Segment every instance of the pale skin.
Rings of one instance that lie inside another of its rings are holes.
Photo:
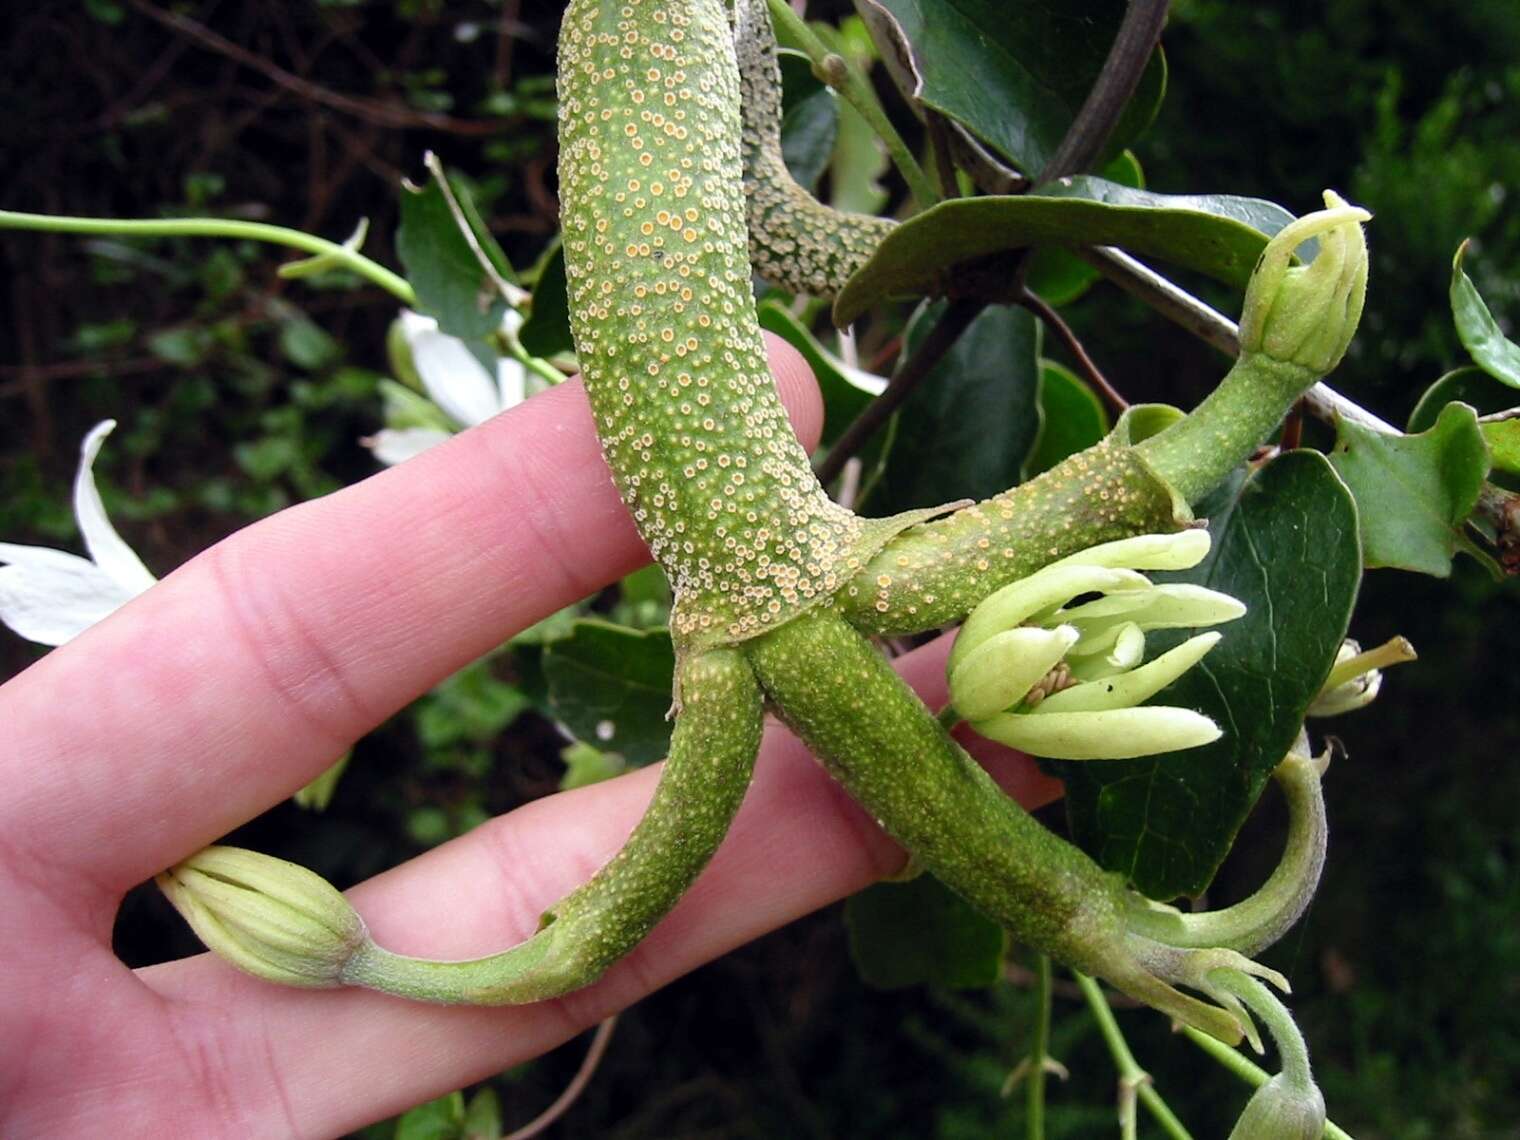
[[[768,724],[753,785],[720,853],[671,914],[596,984],[546,1003],[502,1008],[426,1006],[359,989],[299,992],[247,977],[208,954],[133,973],[110,953],[111,924],[123,893],[292,794],[354,740],[434,684],[522,628],[638,567],[648,556],[606,472],[580,385],[572,381],[398,468],[250,527],[196,558],[132,604],[0,687],[0,941],[6,948],[6,983],[0,1005],[0,1135],[334,1136],[542,1053],[709,959],[900,869],[905,857],[780,725]],[[541,914],[615,853],[646,806],[658,772],[651,769],[534,803],[353,889],[350,896],[383,946],[432,958],[477,957],[530,936]],[[806,364],[775,340],[767,346],[783,400],[804,443],[816,440],[822,409]],[[986,743],[973,745],[1010,793],[1029,806],[1052,799],[1057,787],[1022,759]],[[901,657],[896,664],[932,706],[944,701],[944,643]]]

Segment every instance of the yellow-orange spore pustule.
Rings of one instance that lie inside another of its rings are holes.
[[[669,575],[677,595],[672,630],[682,648],[738,641],[762,632],[831,596],[882,542],[909,522],[866,524],[827,498],[790,426],[771,379],[755,313],[746,242],[735,56],[722,0],[573,0],[560,36],[560,189],[572,327],[599,435],[619,489],[652,553]]]
[[[785,163],[781,142],[781,84],[774,33],[765,0],[733,0],[736,51],[741,83],[743,130],[744,186],[748,210],[750,256],[755,269],[763,278],[793,291],[833,297],[897,224],[890,219],[836,210],[821,203],[793,179]]]

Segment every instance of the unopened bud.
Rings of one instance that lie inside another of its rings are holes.
[[[1326,1110],[1322,1094],[1313,1081],[1303,1084],[1288,1081],[1286,1074],[1277,1074],[1256,1090],[1229,1136],[1229,1140],[1319,1140],[1323,1133],[1326,1120]]]
[[[1282,229],[1265,247],[1248,285],[1239,328],[1241,354],[1260,354],[1280,363],[1296,364],[1318,376],[1330,373],[1343,356],[1357,328],[1364,304],[1368,270],[1368,254],[1361,224],[1372,217],[1368,211],[1345,203],[1334,191],[1324,191],[1325,210],[1305,215]],[[1290,262],[1297,247],[1311,238],[1319,238],[1319,253],[1309,265],[1293,266]]]
[[[368,940],[365,924],[341,893],[319,876],[297,864],[237,847],[211,846],[156,877],[162,891],[209,949],[243,971],[286,985],[321,988],[341,985],[342,970],[356,949]]]

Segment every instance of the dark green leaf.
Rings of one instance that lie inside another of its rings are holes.
[[[1470,405],[1482,416],[1506,410],[1520,402],[1514,390],[1494,379],[1479,367],[1468,365],[1446,373],[1426,390],[1411,413],[1406,428],[1406,432],[1415,433],[1422,432],[1433,426],[1441,410],[1449,403],[1458,402]]]
[[[886,515],[915,508],[936,506],[959,499],[990,497],[1017,483],[1038,431],[1039,330],[1037,321],[1024,309],[991,306],[979,315],[940,362],[913,391],[898,412],[895,443],[868,508],[873,515]],[[922,305],[906,332],[904,359],[909,358],[947,307],[943,301]]]
[[[436,180],[418,189],[403,185],[400,203],[401,224],[396,237],[397,250],[408,280],[416,292],[418,309],[438,320],[441,331],[466,340],[479,340],[497,331],[506,306],[457,223]]]
[[[797,319],[786,306],[773,299],[767,299],[757,308],[761,326],[786,340],[804,356],[818,381],[824,405],[824,422],[821,443],[826,446],[832,443],[844,429],[880,391],[869,391],[855,383],[838,367],[838,362]]]
[[[1155,578],[1193,582],[1234,595],[1248,605],[1247,615],[1221,628],[1226,636],[1203,661],[1151,702],[1193,708],[1213,718],[1225,732],[1217,743],[1190,750],[1134,760],[1051,763],[1066,784],[1068,812],[1075,838],[1106,867],[1124,873],[1143,893],[1159,899],[1197,893],[1207,887],[1271,771],[1291,747],[1307,707],[1326,676],[1346,630],[1360,577],[1355,508],[1350,495],[1321,454],[1299,450],[1280,457],[1243,485],[1238,477],[1211,498],[1220,505],[1206,504],[1214,545],[1206,561],[1188,572]],[[1162,652],[1194,631],[1151,635],[1148,656]]]
[[[532,308],[518,335],[520,344],[531,355],[548,358],[562,352],[573,351],[574,345],[570,327],[568,293],[562,246],[557,242],[540,262],[533,291]]]
[[[1229,284],[1244,287],[1269,237],[1293,217],[1268,201],[1217,195],[1161,195],[1084,176],[1049,185],[1039,195],[979,197],[942,202],[899,226],[883,240],[874,254],[849,280],[834,303],[834,321],[843,328],[876,303],[891,296],[930,294],[946,290],[967,275],[960,263],[998,253],[1042,245],[1113,245],[1205,273]]]
[[[1025,277],[1027,286],[1053,306],[1067,305],[1080,298],[1100,276],[1097,270],[1064,249],[1053,247],[1033,249],[1028,262]],[[1105,167],[1100,175],[1107,181],[1135,189],[1144,189],[1143,171],[1133,151],[1125,151]]]
[[[460,1140],[463,1134],[464,1118],[464,1104],[462,1092],[456,1091],[412,1109],[398,1119],[394,1140]]]
[[[852,957],[863,980],[877,988],[892,989],[928,984],[957,988],[986,987],[1000,980],[1007,935],[998,924],[985,917],[927,873],[905,883],[879,883],[849,898],[845,908]]]
[[[644,765],[663,758],[668,750],[670,725],[666,718],[672,699],[674,656],[670,638],[664,630],[643,632],[597,620],[578,620],[570,637],[551,642],[544,650],[542,661],[551,712],[579,738],[600,748],[622,753],[632,765]]]
[[[1450,297],[1455,322],[1459,337],[1478,365],[1492,377],[1512,387],[1520,388],[1520,346],[1505,337],[1497,322],[1463,268],[1463,261],[1469,243],[1463,241],[1454,258]]]
[[[442,682],[421,702],[416,719],[418,734],[425,747],[435,749],[463,742],[484,744],[492,740],[530,706],[529,698],[517,688],[494,677],[491,659],[487,658],[472,663]]]
[[[1370,568],[1391,567],[1445,577],[1450,573],[1451,558],[1466,542],[1461,529],[1473,508],[1490,465],[1488,452],[1473,409],[1466,404],[1447,404],[1430,429],[1417,435],[1391,436],[1341,420],[1331,461],[1357,499],[1365,564]]]
[[[783,88],[782,149],[786,166],[798,184],[811,190],[815,188],[830,160],[838,129],[837,97],[813,75],[810,59],[795,52],[784,51],[780,53]]]
[[[341,358],[343,349],[339,343],[316,324],[302,315],[282,322],[280,326],[279,343],[282,352],[294,364],[309,371],[319,370]]]
[[[1012,5],[993,0],[878,0],[895,18],[911,49],[919,80],[918,99],[957,120],[998,149],[1020,169],[1031,174],[1039,171],[1054,153],[1102,68],[1125,10],[1121,0],[1024,0]],[[1159,50],[1149,63],[1132,98],[1109,137],[1109,152],[1116,153],[1141,133],[1153,119],[1165,91],[1165,64]]]
[[[1054,466],[1063,459],[1100,441],[1109,431],[1108,416],[1098,396],[1081,378],[1061,364],[1041,359],[1039,400],[1040,428],[1035,444],[1024,465],[1025,478],[1032,477]]]

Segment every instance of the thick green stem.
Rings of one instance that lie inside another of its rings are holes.
[[[1242,354],[1219,385],[1191,414],[1136,447],[1155,472],[1191,504],[1196,502],[1250,455],[1277,427],[1291,407],[1319,377],[1301,365],[1278,362],[1260,354]]]
[[[765,0],[733,0],[736,54],[740,77],[743,132],[742,144],[750,258],[757,274],[786,289],[832,298],[858,267],[865,262],[896,223],[890,219],[838,210],[823,204],[793,179],[784,159],[781,137],[782,95],[776,44]]]
[[[798,44],[813,62],[815,73],[849,102],[881,139],[921,208],[926,208],[939,200],[933,183],[888,118],[870,83],[856,65],[840,54],[832,52],[822,40],[784,0],[768,0],[771,17],[788,37]]]
[[[1312,758],[1292,752],[1273,771],[1289,807],[1289,829],[1283,856],[1264,885],[1243,901],[1218,911],[1186,913],[1141,902],[1129,920],[1131,929],[1153,940],[1177,947],[1230,948],[1250,957],[1276,942],[1300,918],[1315,893],[1325,861],[1328,830],[1319,763]]]
[[[420,1000],[451,1003],[504,1004],[543,1000],[589,984],[640,941],[680,898],[716,851],[746,791],[759,745],[762,715],[759,689],[750,668],[735,650],[716,650],[688,660],[683,667],[684,708],[673,733],[670,752],[650,806],[620,852],[585,885],[547,911],[541,931],[517,946],[493,956],[467,961],[437,961],[396,955],[369,942],[355,954],[344,970],[342,981]]]
[[[990,594],[1056,560],[1099,543],[1141,534],[1175,531],[1187,521],[1185,509],[1133,449],[1112,441],[1073,456],[1032,480],[940,520],[913,527],[888,543],[849,583],[836,600],[844,615],[861,630],[875,634],[912,633],[958,621]]]
[[[1035,821],[961,748],[870,643],[834,611],[820,607],[743,645],[765,690],[783,720],[795,730],[848,792],[934,875],[1032,948],[1104,979],[1138,999],[1229,1040],[1238,1039],[1240,1028],[1227,1012],[1179,992],[1140,961],[1124,926],[1126,907],[1120,878],[1104,871],[1085,854]]]
[[[131,220],[45,215],[0,211],[0,228],[87,235],[212,237],[253,240],[290,247],[324,257],[388,291],[404,304],[414,305],[417,297],[408,282],[397,274],[361,254],[342,245],[296,230],[264,223],[214,218],[190,218]]]

